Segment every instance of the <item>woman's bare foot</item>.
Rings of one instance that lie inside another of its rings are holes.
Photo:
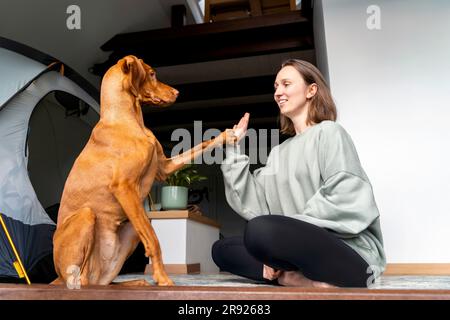
[[[338,288],[338,287],[325,282],[312,281],[313,283],[313,287],[322,288]]]
[[[295,271],[283,271],[279,277],[278,278],[278,283],[283,286],[287,286],[306,287],[312,287],[313,285],[313,281],[305,277],[301,272]]]
[[[283,271],[278,278],[278,283],[283,286],[304,287],[330,288],[337,288],[330,284],[323,282],[314,281],[304,276],[301,272],[297,271]]]

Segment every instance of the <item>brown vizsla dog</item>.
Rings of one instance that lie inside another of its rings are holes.
[[[54,235],[54,261],[56,271],[59,277],[54,283],[68,283],[73,275],[74,270],[78,270],[78,280],[81,286],[92,284],[108,285],[117,276],[125,261],[132,254],[140,240],[144,244],[147,256],[151,257],[153,269],[153,279],[161,286],[174,284],[164,270],[159,242],[143,207],[143,203],[155,179],[162,180],[202,153],[224,143],[230,136],[227,130],[214,139],[201,143],[190,150],[172,158],[166,158],[160,144],[151,131],[144,126],[141,105],[168,106],[176,100],[179,91],[158,81],[152,68],[134,56],[126,56],[108,70],[103,78],[101,88],[101,111],[100,120],[95,127],[87,144],[75,162],[66,182],[58,215],[57,229]],[[146,285],[146,281],[138,281],[133,284]]]

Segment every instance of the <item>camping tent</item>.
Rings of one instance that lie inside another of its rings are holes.
[[[99,118],[99,104],[95,98],[98,94],[84,79],[65,66],[65,75],[61,74],[62,65],[58,63],[48,66],[54,59],[41,53],[12,41],[0,37],[0,211],[23,263],[25,270],[30,271],[45,257],[52,256],[52,238],[55,228],[55,218],[51,219],[46,212],[58,206],[66,179],[74,161],[86,143],[94,126]],[[16,260],[4,231],[0,226],[0,278],[19,277],[12,263]]]

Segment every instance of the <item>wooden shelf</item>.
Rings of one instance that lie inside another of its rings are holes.
[[[151,219],[186,219],[198,222],[207,225],[220,229],[220,225],[215,221],[205,216],[185,210],[171,210],[169,211],[153,211],[147,212],[147,216]]]

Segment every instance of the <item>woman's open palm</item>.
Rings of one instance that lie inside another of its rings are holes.
[[[223,138],[226,144],[231,145],[233,145],[237,143],[245,136],[247,132],[247,128],[250,114],[249,113],[245,113],[245,114],[240,120],[238,124],[233,126],[233,129],[227,129],[223,132],[222,133]]]
[[[238,124],[233,127],[234,134],[236,138],[236,142],[239,142],[246,134],[249,121],[250,114],[249,113],[245,113],[245,114],[240,120]]]

